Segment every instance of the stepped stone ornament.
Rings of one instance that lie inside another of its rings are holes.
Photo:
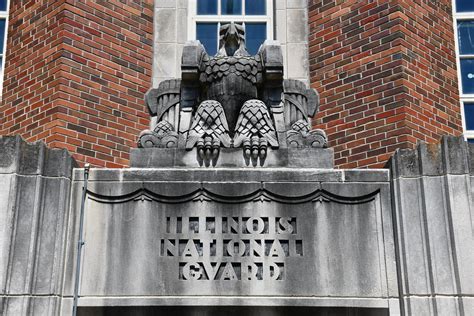
[[[178,138],[178,134],[174,131],[174,127],[167,121],[160,121],[156,126],[153,131],[147,130],[142,131],[139,136],[138,143],[138,147],[143,148],[150,148],[154,147],[163,148],[171,148],[177,146]]]
[[[232,23],[221,25],[219,33],[220,38],[218,53],[214,56],[209,56],[200,41],[190,41],[185,44],[182,57],[182,78],[162,81],[157,89],[151,89],[147,92],[146,99],[151,117],[151,128],[139,134],[138,148],[175,148],[179,151],[195,152],[195,158],[200,166],[217,166],[223,149],[233,164],[240,159],[244,166],[266,166],[268,155],[274,161],[280,157],[278,151],[282,150],[327,147],[327,137],[323,130],[311,130],[309,118],[317,114],[319,103],[319,98],[315,90],[307,88],[303,82],[283,78],[283,58],[279,42],[267,40],[260,48],[256,55],[250,55],[245,44],[245,29],[243,25]],[[241,148],[242,152],[239,156],[234,148]]]
[[[310,125],[304,120],[299,120],[292,125],[292,129],[288,131],[287,138],[289,148],[290,147],[295,147],[299,148],[304,147],[309,147],[322,148],[327,147],[327,138],[325,133],[323,130],[319,129],[310,130]]]

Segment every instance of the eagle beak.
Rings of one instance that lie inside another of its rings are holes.
[[[239,37],[237,29],[234,23],[232,22],[229,26],[229,27],[225,35],[225,45],[226,51],[228,56],[233,56],[239,46]]]

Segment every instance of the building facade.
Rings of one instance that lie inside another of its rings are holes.
[[[171,0],[89,1],[46,0],[40,1],[14,2],[10,4],[2,106],[0,110],[0,135],[20,135],[28,141],[44,140],[51,148],[67,148],[80,163],[88,162],[96,166],[111,167],[129,166],[129,149],[136,146],[137,136],[149,123],[143,95],[151,87],[157,87],[162,80],[180,76],[181,54],[184,42],[199,38],[209,52],[215,51],[218,43],[217,27],[221,23],[233,21],[244,24],[248,32],[247,44],[254,51],[266,39],[279,41],[282,45],[285,67],[285,77],[303,80],[320,93],[320,111],[313,119],[313,125],[327,132],[330,146],[336,151],[336,165],[342,168],[365,167],[382,167],[397,148],[413,148],[418,141],[436,142],[442,134],[472,136],[472,56],[473,8],[468,0],[417,1],[349,1],[297,0],[221,1]]]
[[[10,3],[0,142],[0,314],[5,315],[355,315],[469,316],[474,314],[474,145],[465,141],[470,135],[472,25],[469,2],[463,1],[445,1],[301,1],[297,0],[99,1],[46,0]]]

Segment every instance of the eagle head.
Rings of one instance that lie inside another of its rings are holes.
[[[219,50],[217,54],[219,56],[250,56],[246,48],[245,43],[245,26],[231,22],[226,24],[222,24],[219,31],[220,40],[219,45]]]

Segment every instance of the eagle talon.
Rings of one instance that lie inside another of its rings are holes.
[[[260,162],[260,166],[264,166],[263,165],[267,156],[268,144],[268,140],[262,137],[255,135],[253,137],[247,138],[242,141],[243,155],[249,165],[251,160],[252,165],[256,166],[258,161]]]
[[[249,159],[251,154],[251,148],[250,141],[249,139],[245,139],[243,142],[243,149],[244,157],[247,159]]]
[[[264,102],[257,100],[250,100],[245,102],[240,112],[234,137],[234,146],[237,147],[242,146],[244,154],[245,162],[247,166],[251,165],[255,167],[264,165],[269,145],[273,148],[278,148],[278,142],[276,132],[268,109]]]
[[[217,158],[219,154],[220,148],[221,143],[220,142],[218,139],[214,139],[213,141],[212,148],[212,152],[211,159],[213,160]]]
[[[204,152],[204,141],[203,139],[199,139],[196,144],[197,151],[198,155],[201,160],[204,160],[205,153]]]
[[[251,149],[252,155],[252,159],[256,161],[259,155],[259,140],[258,136],[252,136],[251,141],[251,145],[252,151]]]
[[[268,142],[266,139],[262,138],[260,138],[259,143],[260,150],[259,152],[259,156],[261,163],[265,161],[267,154]]]

